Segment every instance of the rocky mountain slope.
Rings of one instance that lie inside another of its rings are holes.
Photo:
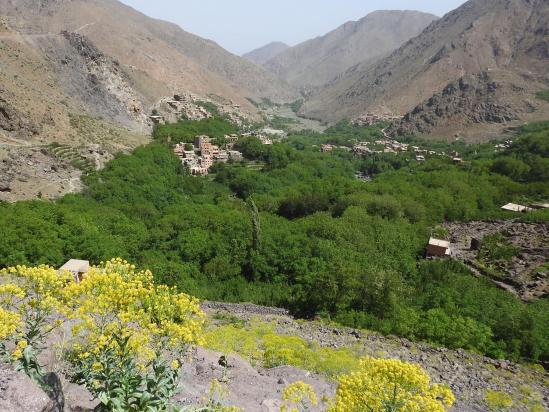
[[[0,201],[33,198],[40,194],[51,198],[77,187],[69,182],[80,173],[70,162],[65,162],[67,173],[50,172],[50,165],[59,166],[45,147],[54,142],[69,146],[85,157],[91,148],[110,153],[127,150],[147,141],[152,125],[149,116],[151,108],[162,98],[178,93],[191,93],[239,107],[243,115],[254,118],[257,109],[246,99],[267,97],[276,102],[294,101],[298,95],[292,88],[261,67],[226,51],[214,43],[186,32],[174,24],[152,19],[115,0],[7,0],[0,2],[0,187]]]
[[[215,43],[186,32],[174,24],[150,18],[115,0],[72,1],[64,0],[6,0],[0,8],[0,14],[13,16],[19,19],[18,31],[58,34],[65,30],[83,35],[97,47],[99,51],[116,60],[134,82],[134,87],[146,97],[156,98],[161,91],[157,91],[158,82],[172,91],[181,89],[203,95],[214,93],[227,98],[268,97],[275,101],[285,101],[294,97],[293,90],[266,71],[226,51]]]
[[[376,11],[357,21],[351,21],[324,35],[307,41],[289,49],[265,63],[265,67],[290,83],[305,89],[324,85],[356,64],[369,64],[385,56],[406,41],[420,33],[428,24],[437,19],[434,15],[413,11]]]
[[[549,62],[549,3],[545,0],[471,0],[430,25],[418,36],[410,40],[387,57],[372,65],[365,63],[352,68],[339,80],[306,102],[302,109],[303,114],[328,120],[336,120],[346,117],[352,118],[368,112],[386,111],[405,116],[396,131],[453,137],[476,138],[480,136],[491,137],[507,126],[525,121],[549,118],[549,104],[535,97],[536,93],[549,88],[548,66]]]
[[[272,42],[264,46],[256,49],[243,55],[242,57],[255,63],[261,65],[265,63],[286,50],[290,48],[290,46],[282,42]]]

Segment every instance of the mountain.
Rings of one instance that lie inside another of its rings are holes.
[[[549,118],[549,103],[535,97],[538,92],[549,89],[549,2],[545,0],[471,0],[441,19],[433,22],[418,36],[410,40],[388,56],[372,65],[366,62],[349,70],[338,80],[307,101],[302,108],[302,113],[310,117],[333,121],[345,118],[354,118],[367,112],[388,111],[405,117],[393,131],[476,139],[481,136],[490,137],[500,133],[505,127],[526,121]]]
[[[385,56],[405,42],[418,34],[430,23],[438,18],[433,15],[415,11],[376,11],[357,21],[351,21],[324,35],[307,41],[285,51],[265,63],[266,67],[285,81],[305,89],[324,85],[356,64],[373,62]]]
[[[290,48],[290,46],[282,42],[272,42],[268,44],[243,55],[242,57],[257,64],[262,65],[273,58],[286,50]]]
[[[191,93],[238,107],[242,114],[255,119],[257,109],[246,98],[260,99],[264,97],[276,102],[292,102],[299,97],[295,90],[263,68],[228,52],[215,43],[186,32],[176,25],[150,18],[115,0],[1,0],[0,5],[0,119],[0,199],[12,200],[40,195],[58,195],[74,186],[61,183],[67,179],[61,172],[49,172],[51,166],[60,171],[63,163],[71,177],[76,179],[77,173],[72,168],[73,160],[86,155],[94,161],[105,152],[111,154],[134,147],[146,141],[152,126],[148,116],[159,100],[177,93]],[[71,162],[58,163],[56,157],[45,146],[52,143],[70,146],[60,153],[70,153]]]

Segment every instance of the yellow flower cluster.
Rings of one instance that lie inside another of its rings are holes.
[[[340,377],[335,400],[330,412],[356,412],[367,411],[382,412],[388,410],[407,412],[444,412],[451,407],[455,399],[450,389],[444,385],[430,384],[430,379],[420,366],[407,363],[398,360],[365,358],[360,363],[360,370]]]
[[[342,349],[324,348],[314,343],[310,343],[298,336],[278,335],[274,324],[253,320],[245,327],[230,324],[214,328],[205,335],[205,346],[210,349],[226,353],[237,353],[254,365],[259,364],[268,368],[284,365],[290,365],[324,374],[333,377],[356,370],[361,356],[353,349],[346,348]]]
[[[115,337],[129,338],[125,350],[129,349],[145,363],[155,357],[155,352],[166,345],[177,346],[202,342],[202,327],[204,320],[204,314],[200,309],[198,300],[182,293],[178,293],[175,288],[155,285],[151,271],[136,272],[134,266],[120,259],[113,259],[100,267],[92,268],[80,283],[72,283],[65,288],[64,297],[68,305],[66,315],[77,321],[73,328],[73,334],[86,344],[87,350],[97,354],[106,348],[119,349]]]
[[[25,340],[20,340],[17,344],[15,349],[12,354],[12,358],[15,360],[20,359],[23,357],[23,353],[24,349],[28,346],[28,342]]]
[[[498,391],[488,390],[485,396],[485,400],[488,406],[491,411],[498,411],[505,410],[509,408],[513,405],[513,400],[510,395]]]
[[[318,402],[317,396],[312,386],[301,381],[297,381],[287,386],[283,391],[283,399],[286,403],[280,408],[281,412],[299,412],[299,406],[306,410],[308,409],[308,405],[316,406]]]
[[[17,266],[0,270],[0,340],[5,340],[13,335],[18,331],[20,335],[24,333],[25,325],[28,318],[44,318],[62,306],[61,292],[71,278],[57,273],[57,271],[49,266],[42,265],[37,267]],[[13,353],[13,359],[21,359],[23,347],[18,346]],[[50,326],[50,330],[57,325]]]
[[[68,273],[60,273],[55,269],[46,265],[42,265],[35,267],[29,267],[22,265],[7,268],[0,271],[0,276],[10,282],[0,285],[0,303],[5,306],[15,305],[16,300],[26,299],[25,304],[33,309],[49,312],[61,308],[63,304],[61,297],[61,293],[67,284],[72,281],[72,276]],[[18,306],[22,309],[20,303]]]
[[[17,313],[3,309],[4,308],[0,307],[0,340],[4,340],[14,334],[21,325],[21,316]]]

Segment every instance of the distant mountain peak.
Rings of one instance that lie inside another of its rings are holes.
[[[357,21],[350,21],[343,24],[329,33],[304,42],[281,53],[265,62],[265,66],[284,80],[304,90],[317,88],[325,85],[333,80],[355,65],[366,61],[373,62],[386,55],[406,41],[418,34],[435,19],[439,18],[433,15],[416,11],[381,10],[371,13]]]
[[[257,64],[262,65],[268,61],[280,54],[291,47],[285,43],[277,41],[272,42],[259,48],[253,50],[243,55],[242,57]]]

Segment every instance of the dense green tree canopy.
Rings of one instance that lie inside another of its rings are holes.
[[[234,126],[219,118],[161,126],[155,130],[155,142],[115,158],[104,169],[85,177],[86,192],[67,196],[55,202],[35,201],[0,205],[0,266],[47,263],[60,266],[68,258],[88,259],[95,263],[118,255],[153,270],[160,281],[205,299],[253,302],[287,307],[300,316],[321,315],[350,326],[368,328],[452,347],[461,347],[492,355],[540,361],[549,361],[549,305],[545,298],[528,305],[484,280],[473,277],[465,266],[451,261],[432,262],[422,260],[422,251],[432,228],[446,220],[471,220],[510,216],[499,210],[502,204],[518,199],[543,200],[549,196],[547,147],[549,124],[530,126],[507,152],[497,155],[483,146],[476,149],[463,148],[467,162],[459,166],[441,157],[419,164],[406,154],[361,159],[344,150],[321,154],[318,147],[322,141],[351,146],[353,141],[380,138],[379,128],[357,128],[343,122],[322,134],[303,132],[273,146],[263,146],[256,138],[243,139],[238,146],[248,158],[266,163],[262,171],[235,164],[216,167],[214,176],[200,178],[190,177],[167,143],[190,142],[198,133],[217,137],[237,131]],[[360,169],[375,177],[371,183],[357,180],[354,173]],[[528,219],[547,220],[547,212],[530,213]],[[435,144],[440,150],[451,151],[456,145]],[[252,196],[259,214],[245,201]]]

